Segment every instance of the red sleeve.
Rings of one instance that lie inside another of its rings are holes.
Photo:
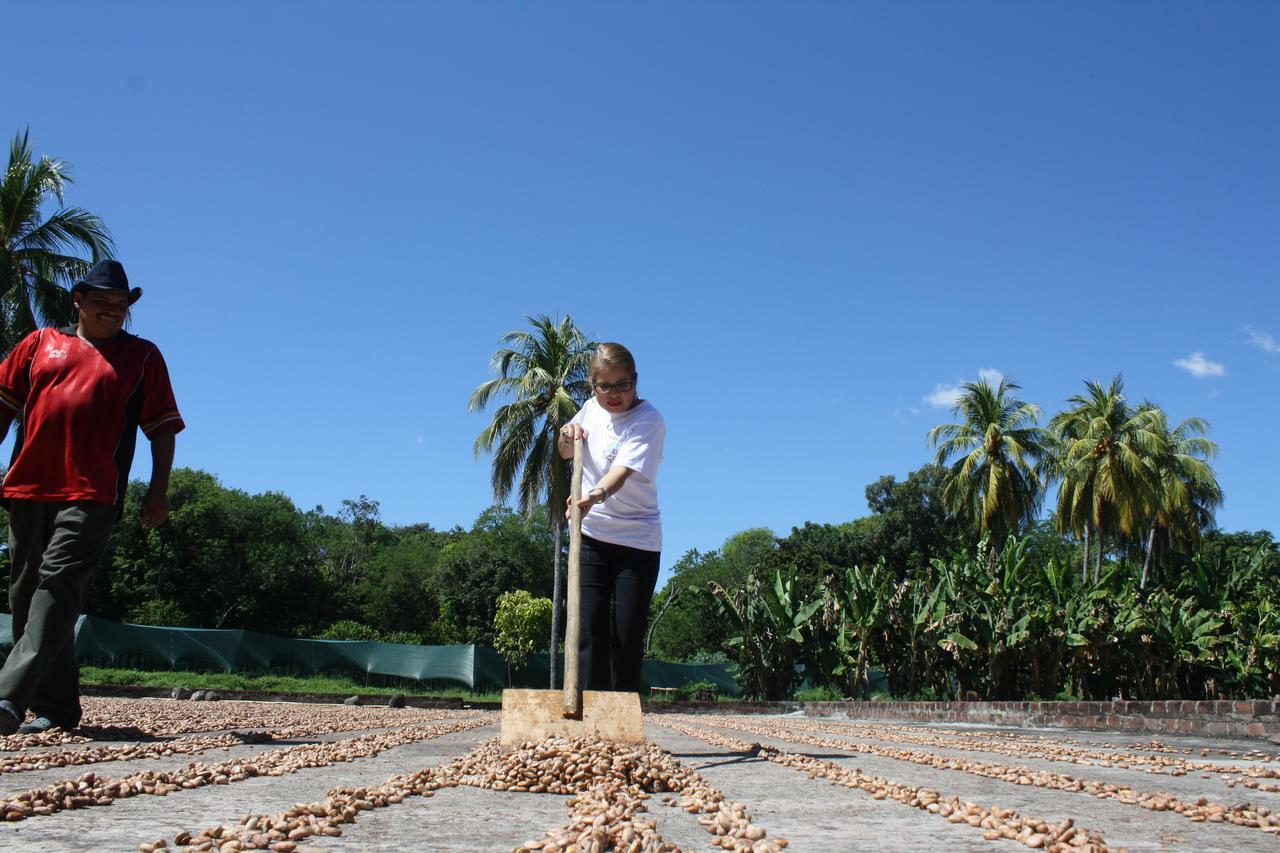
[[[164,359],[158,349],[153,349],[148,356],[143,369],[143,397],[139,417],[139,426],[148,438],[159,432],[177,433],[184,429],[185,425],[178,410]]]
[[[30,389],[30,368],[34,355],[38,349],[42,330],[36,330],[19,342],[0,365],[0,415],[7,414],[11,416],[20,414],[25,406]]]

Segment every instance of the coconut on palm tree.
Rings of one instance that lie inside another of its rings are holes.
[[[115,244],[99,216],[80,207],[65,207],[64,188],[72,182],[67,163],[45,156],[35,159],[27,130],[14,136],[7,168],[0,183],[0,353],[6,353],[40,322],[60,326],[74,322],[74,312],[68,288],[99,260],[112,257]],[[51,200],[56,200],[58,208],[46,217],[43,210]]]
[[[1008,536],[1036,512],[1044,490],[1040,470],[1047,453],[1047,433],[1036,424],[1041,414],[1039,407],[1011,396],[1020,386],[1002,377],[997,387],[985,380],[966,384],[952,411],[959,421],[934,427],[928,435],[929,443],[936,448],[935,464],[944,465],[954,456],[944,480],[943,499],[948,511],[971,522],[990,543],[990,559],[994,561]]]
[[[1124,396],[1123,379],[1117,375],[1106,388],[1097,382],[1086,381],[1086,392],[1068,398],[1069,407],[1049,421],[1061,454],[1055,469],[1061,478],[1056,515],[1061,531],[1081,534],[1087,542],[1092,531],[1095,551],[1094,578],[1099,576],[1103,550],[1108,536],[1135,542],[1154,511],[1162,488],[1158,460],[1165,449],[1165,433],[1161,412],[1150,407],[1131,407]]]
[[[562,596],[561,543],[564,526],[564,508],[570,489],[568,466],[556,450],[558,430],[570,421],[591,393],[589,374],[591,351],[596,342],[586,339],[568,315],[558,323],[545,315],[527,318],[532,330],[513,330],[500,337],[501,348],[491,357],[491,369],[499,375],[477,387],[468,401],[468,411],[482,411],[496,397],[510,398],[495,410],[491,420],[474,442],[475,454],[492,453],[491,481],[496,501],[503,502],[515,491],[521,511],[531,513],[545,502],[555,534],[554,558],[551,687],[555,688],[556,670],[555,643],[559,633],[560,600]]]
[[[1159,490],[1151,510],[1151,518],[1146,540],[1140,587],[1145,589],[1160,533],[1167,549],[1193,546],[1198,542],[1202,531],[1213,526],[1215,509],[1223,503],[1223,494],[1210,461],[1218,452],[1217,444],[1206,437],[1210,426],[1201,418],[1187,418],[1170,431],[1166,414],[1155,404],[1145,402],[1141,408],[1151,410],[1158,419],[1154,427],[1161,433],[1161,451],[1154,461],[1159,477]]]

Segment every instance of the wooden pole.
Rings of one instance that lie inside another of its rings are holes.
[[[566,587],[566,614],[565,663],[563,697],[563,712],[566,717],[580,717],[582,713],[582,700],[579,671],[580,597],[580,563],[582,534],[581,529],[582,512],[578,505],[581,495],[583,442],[580,437],[574,440],[573,469],[571,484],[570,535]]]

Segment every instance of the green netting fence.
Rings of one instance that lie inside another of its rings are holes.
[[[149,669],[194,669],[249,673],[267,672],[312,675],[339,672],[367,682],[372,675],[431,683],[459,685],[474,691],[503,688],[508,680],[507,664],[494,649],[476,645],[422,646],[374,642],[284,638],[246,630],[163,627],[121,623],[90,616],[81,616],[76,627],[76,655],[82,663]],[[642,675],[644,691],[652,687],[677,687],[698,682],[712,682],[723,695],[742,695],[728,664],[682,664],[645,660]],[[525,668],[512,673],[512,684],[525,687],[547,687],[549,676],[549,655],[536,655]],[[6,651],[12,644],[12,614],[0,614],[0,646]]]

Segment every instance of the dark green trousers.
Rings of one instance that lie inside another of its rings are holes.
[[[74,651],[74,628],[117,518],[115,506],[92,502],[71,503],[11,500],[9,546],[13,566],[8,595],[13,616],[14,646],[0,672],[0,697],[70,730],[80,723],[79,670]]]

